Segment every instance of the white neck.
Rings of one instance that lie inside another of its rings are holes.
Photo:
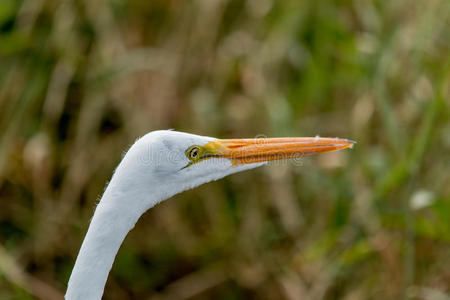
[[[139,218],[145,211],[159,202],[162,198],[156,193],[150,195],[146,193],[145,196],[139,193],[134,193],[132,188],[123,189],[117,183],[121,181],[120,177],[117,170],[96,209],[87,233],[80,250],[69,281],[65,297],[68,300],[94,300],[101,299],[107,278],[115,257],[122,243],[128,232],[132,229]],[[138,204],[136,206],[130,207],[130,203]]]

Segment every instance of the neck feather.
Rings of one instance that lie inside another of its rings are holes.
[[[69,281],[65,298],[68,300],[94,300],[101,299],[107,278],[115,257],[120,247],[128,232],[132,229],[139,218],[147,209],[153,206],[161,200],[155,195],[149,197],[155,197],[155,199],[148,199],[149,195],[147,194],[145,199],[140,199],[141,195],[120,190],[115,183],[121,179],[114,176],[104,194],[96,209],[88,230],[80,250]],[[136,206],[131,207],[130,203],[139,204]]]

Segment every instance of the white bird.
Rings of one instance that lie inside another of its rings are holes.
[[[125,155],[113,175],[96,209],[72,271],[65,296],[66,300],[92,300],[101,299],[107,278],[115,257],[124,239],[142,214],[158,203],[174,195],[213,180],[217,180],[230,174],[254,168],[263,165],[272,160],[291,158],[299,158],[305,155],[318,154],[352,147],[353,141],[335,138],[277,138],[220,140],[215,138],[167,130],[150,132],[135,142]]]

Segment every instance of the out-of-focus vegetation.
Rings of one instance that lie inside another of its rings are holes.
[[[146,213],[126,239],[116,259],[106,287],[106,299],[450,299],[450,0],[343,1],[207,0],[179,1],[102,1],[0,0],[0,299],[60,299],[96,203],[123,152],[138,137],[151,130],[168,128],[223,138],[266,136],[338,136],[357,140],[355,149],[304,160],[301,167],[286,163],[237,174],[174,197]]]

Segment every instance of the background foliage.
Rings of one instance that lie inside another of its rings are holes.
[[[302,167],[284,163],[238,174],[178,195],[145,214],[121,247],[107,284],[104,299],[450,299],[450,0],[406,0],[384,1],[358,0],[286,0],[101,1],[0,0],[0,299],[61,299],[77,253],[97,201],[122,154],[136,138],[151,130],[168,128],[224,138],[266,136],[341,136],[359,141],[354,150],[305,159]]]

